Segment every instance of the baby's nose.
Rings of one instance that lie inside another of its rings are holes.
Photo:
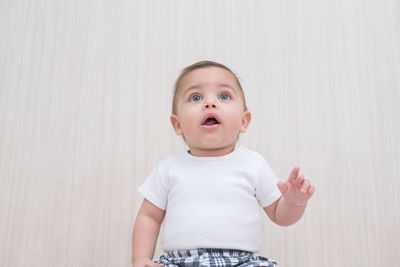
[[[213,107],[211,108],[216,108],[216,105],[214,104],[205,104],[205,106],[203,107],[208,108]]]
[[[203,106],[203,109],[216,108],[216,105],[214,101],[210,100],[206,100]]]

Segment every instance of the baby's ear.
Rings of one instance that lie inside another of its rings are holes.
[[[249,111],[245,111],[243,114],[242,120],[242,124],[240,130],[240,132],[244,133],[246,132],[251,120],[251,113]]]
[[[180,125],[179,119],[177,115],[173,114],[174,115],[171,115],[170,119],[172,126],[173,127],[176,134],[177,135],[182,135],[182,129]]]

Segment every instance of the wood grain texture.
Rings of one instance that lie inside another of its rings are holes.
[[[253,119],[248,133],[241,137],[242,144],[263,154],[281,179],[286,179],[294,165],[300,165],[302,173],[316,185],[317,190],[302,221],[289,228],[275,226],[263,216],[263,248],[258,254],[275,259],[283,266],[396,266],[400,260],[400,209],[398,167],[400,159],[400,5],[396,0],[282,1],[42,1],[2,0],[0,4],[0,239],[0,266],[24,267],[65,266],[130,266],[132,225],[142,199],[136,190],[157,163],[166,156],[184,149],[183,141],[174,135],[169,120],[173,82],[182,68],[197,61],[207,59],[224,63],[237,73],[242,83]],[[156,257],[162,253],[159,242]]]

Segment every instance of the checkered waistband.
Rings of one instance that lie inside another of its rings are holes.
[[[253,253],[251,252],[239,250],[231,249],[196,249],[194,250],[189,250],[175,251],[167,252],[168,256],[177,258],[186,257],[195,257],[204,255],[205,256],[215,256],[236,257],[253,257]]]
[[[278,267],[277,262],[261,256],[254,257],[252,252],[230,249],[198,249],[194,250],[185,250],[168,252],[168,255],[162,255],[159,260],[154,262],[164,265],[162,267],[234,267]]]

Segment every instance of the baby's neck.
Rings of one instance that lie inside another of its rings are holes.
[[[205,148],[190,148],[188,152],[193,156],[200,157],[217,157],[226,155],[234,151],[235,149],[236,144],[225,147],[217,148],[209,148],[211,149]]]

